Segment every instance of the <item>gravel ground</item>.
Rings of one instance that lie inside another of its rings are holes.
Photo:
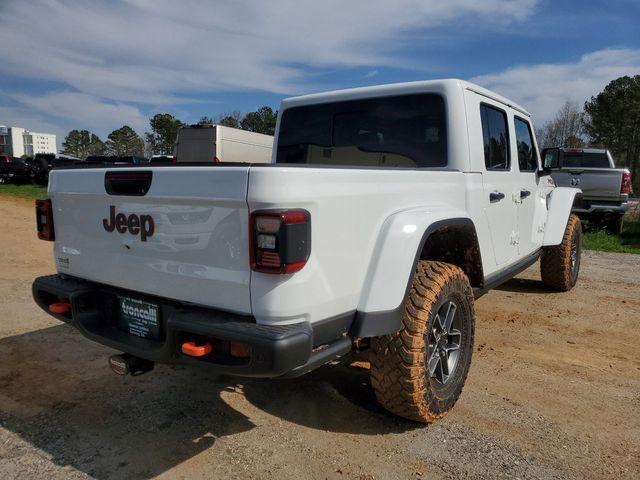
[[[276,479],[511,478],[638,478],[640,470],[640,345],[640,256],[585,252],[578,287],[566,294],[549,293],[540,283],[537,266],[477,301],[477,336],[471,371],[460,400],[447,418],[426,427],[387,415],[376,403],[368,379],[366,356],[345,364],[327,366],[299,379],[287,381],[260,381],[213,377],[201,369],[158,366],[154,372],[137,378],[120,378],[109,371],[106,359],[113,351],[93,343],[40,311],[32,302],[29,288],[33,277],[54,271],[50,244],[35,239],[32,203],[0,197],[1,288],[4,296],[0,335],[0,478],[237,478]]]

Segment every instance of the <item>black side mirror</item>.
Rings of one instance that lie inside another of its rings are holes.
[[[544,148],[541,153],[542,165],[543,171],[550,171],[559,168],[559,150],[556,148]]]

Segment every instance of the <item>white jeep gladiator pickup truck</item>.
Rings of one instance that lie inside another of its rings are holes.
[[[426,423],[444,415],[459,397],[470,366],[474,333],[474,299],[541,259],[542,281],[554,290],[567,291],[576,283],[580,264],[581,225],[571,210],[578,188],[556,188],[548,172],[542,170],[529,113],[515,103],[475,85],[459,80],[439,80],[353,89],[286,99],[280,106],[272,164],[208,164],[126,167],[75,166],[51,171],[47,199],[36,202],[38,237],[53,241],[58,274],[37,278],[33,285],[34,300],[47,312],[77,328],[85,337],[126,353],[110,358],[111,366],[119,373],[144,373],[156,362],[199,365],[213,372],[252,377],[299,376],[358,349],[370,351],[372,385],[379,402],[394,414]]]

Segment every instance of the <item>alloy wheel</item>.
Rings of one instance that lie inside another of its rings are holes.
[[[427,364],[429,375],[442,385],[446,384],[454,375],[458,362],[462,337],[461,330],[462,315],[458,312],[458,308],[456,304],[453,300],[447,299],[440,307],[432,322],[427,341],[428,345],[427,358]]]

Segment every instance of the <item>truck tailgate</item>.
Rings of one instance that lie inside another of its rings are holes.
[[[248,208],[246,200],[249,166],[223,167],[166,167],[113,169],[95,168],[52,171],[48,191],[53,203],[56,240],[55,255],[58,272],[135,291],[246,314],[250,313],[250,272],[248,254]],[[143,184],[146,178],[149,184],[145,195],[131,194],[131,181]],[[106,186],[107,173],[116,186]],[[125,188],[117,188],[119,182]]]
[[[620,193],[623,169],[589,168],[563,168],[552,173],[552,176],[558,186],[581,188],[584,199],[605,200],[617,200],[621,197]]]

